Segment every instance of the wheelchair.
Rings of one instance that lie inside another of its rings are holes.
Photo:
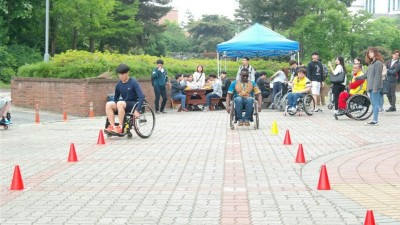
[[[287,93],[291,91],[289,86],[288,83],[282,83],[281,86],[281,90],[275,95],[273,100],[273,104],[276,110],[277,109],[281,111],[284,111],[286,106],[284,100],[286,95],[287,98]]]
[[[287,104],[288,98],[287,100],[288,95],[285,96],[285,99],[283,99],[286,109],[284,114],[286,117],[286,112],[292,116],[297,114],[295,113],[299,113],[299,116],[301,116],[301,112],[303,112],[303,111],[308,115],[310,116],[313,115],[315,107],[315,102],[312,95],[308,93],[309,94],[306,94],[302,97],[298,98],[296,104],[296,111],[289,111],[288,108]]]
[[[134,112],[138,107],[136,102],[131,112],[125,114],[122,128],[124,133],[118,133],[110,132],[104,129],[104,131],[108,137],[115,136],[122,137],[126,135],[129,139],[133,137],[131,132],[132,126],[138,136],[142,138],[146,138],[150,137],[154,129],[155,125],[155,114],[152,108],[148,104],[146,100],[142,104],[141,110],[137,110],[141,113],[139,118],[134,118]],[[108,118],[106,119],[105,128],[107,128],[110,124]],[[115,123],[116,127],[120,123]]]
[[[250,119],[250,122],[254,122],[254,129],[256,129],[256,131],[259,127],[259,116],[258,107],[259,107],[256,99],[253,99],[253,108]],[[230,127],[233,131],[235,128],[235,124],[237,124],[237,119],[236,119],[234,102],[232,99],[230,106]],[[242,109],[242,113],[244,113],[246,109]]]
[[[342,115],[345,115],[350,118],[356,120],[365,120],[371,117],[372,113],[373,113],[372,109],[372,105],[369,97],[365,94],[356,94],[349,97],[346,102],[346,109],[344,114]],[[336,114],[335,115],[335,119],[338,120],[338,116],[341,116]]]

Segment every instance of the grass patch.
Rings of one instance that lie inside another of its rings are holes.
[[[2,82],[0,82],[0,89],[10,89],[11,87],[11,85],[10,84],[6,84]]]

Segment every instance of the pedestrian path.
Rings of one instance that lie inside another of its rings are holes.
[[[39,124],[30,123],[14,124],[7,130],[0,130],[0,224],[255,224],[314,224],[318,225],[363,224],[368,209],[373,210],[376,224],[400,224],[400,140],[389,134],[398,134],[400,112],[379,114],[379,126],[364,126],[365,121],[355,121],[344,117],[335,121],[332,109],[310,116],[283,116],[281,112],[263,110],[260,114],[260,130],[254,130],[253,126],[230,130],[227,111],[196,112],[180,113],[170,111],[165,115],[157,115],[155,131],[149,139],[142,139],[134,134],[133,138],[105,138],[106,145],[96,145],[100,129],[104,127],[105,117],[98,117],[93,119],[79,118],[65,122],[43,122]],[[9,191],[15,164],[19,164],[25,188],[21,191]],[[320,167],[326,165],[332,190],[317,191]],[[303,144],[306,164],[294,163],[299,144]],[[67,163],[68,154],[71,142],[75,145],[78,163]],[[286,130],[290,131],[292,145],[282,145]],[[271,135],[271,126],[275,119],[278,125],[278,135]]]

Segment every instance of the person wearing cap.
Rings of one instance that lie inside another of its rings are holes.
[[[155,97],[155,109],[157,114],[161,112],[162,113],[167,113],[164,111],[167,100],[167,94],[166,85],[168,80],[167,73],[166,69],[164,68],[164,64],[163,60],[159,59],[156,63],[157,63],[157,67],[153,70],[151,77],[152,83],[154,89]],[[162,101],[161,106],[161,108],[159,104],[160,96],[162,97]]]
[[[133,113],[135,118],[139,118],[140,113],[137,109],[142,109],[141,108],[145,97],[141,88],[137,80],[133,78],[129,77],[129,67],[125,64],[120,64],[116,69],[119,79],[120,80],[115,87],[114,100],[106,103],[105,111],[110,124],[106,129],[107,131],[117,133],[123,133],[122,124],[124,120],[125,113],[131,112],[137,101],[138,105],[137,108]],[[115,119],[114,117],[117,112],[120,125],[115,127]]]

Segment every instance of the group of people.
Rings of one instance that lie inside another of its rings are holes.
[[[236,114],[239,125],[248,125],[255,100],[261,109],[262,98],[266,98],[279,92],[283,83],[287,83],[292,87],[292,91],[288,94],[288,110],[296,110],[296,101],[307,93],[312,94],[315,102],[319,102],[321,90],[324,85],[324,81],[330,72],[334,77],[342,73],[346,74],[346,68],[344,62],[344,58],[340,56],[336,57],[334,66],[329,63],[329,70],[321,62],[318,52],[313,52],[311,61],[306,66],[300,65],[292,59],[289,63],[289,68],[284,68],[272,75],[268,82],[266,72],[256,73],[255,69],[249,64],[249,58],[244,57],[235,79],[232,83],[227,77],[227,73],[223,71],[218,77],[214,74],[205,75],[203,65],[198,65],[194,73],[189,75],[176,74],[175,79],[171,80],[171,95],[172,99],[181,101],[181,107],[179,111],[187,111],[185,90],[202,88],[210,90],[206,97],[205,111],[211,106],[211,99],[226,97],[226,108],[229,113],[231,100],[238,106]],[[384,89],[390,104],[386,112],[396,112],[396,100],[395,89],[399,79],[400,67],[399,50],[393,51],[392,59],[385,63],[381,55],[376,48],[368,48],[365,57],[365,62],[368,66],[364,73],[361,59],[355,59],[352,70],[352,78],[346,91],[347,76],[344,76],[344,80],[332,84],[332,89],[336,116],[345,114],[347,98],[355,94],[368,94],[371,99],[373,110],[373,118],[367,125],[378,125],[378,114],[383,111],[383,101]],[[131,111],[136,101],[140,107],[144,101],[144,94],[137,80],[129,77],[129,66],[120,63],[116,70],[120,79],[115,88],[114,100],[106,103],[106,112],[110,125],[107,129],[114,132],[122,132],[122,128],[115,125],[114,116],[117,111],[119,120],[122,121],[126,111]],[[165,113],[165,107],[167,100],[167,90],[168,76],[162,59],[156,61],[157,67],[152,71],[151,80],[155,95],[155,113]],[[140,110],[136,110],[132,113],[137,118],[140,114]],[[313,111],[317,112],[321,110],[317,106]],[[241,115],[242,109],[246,114]],[[1,121],[5,120],[4,114]],[[160,106],[160,96],[162,101]]]

